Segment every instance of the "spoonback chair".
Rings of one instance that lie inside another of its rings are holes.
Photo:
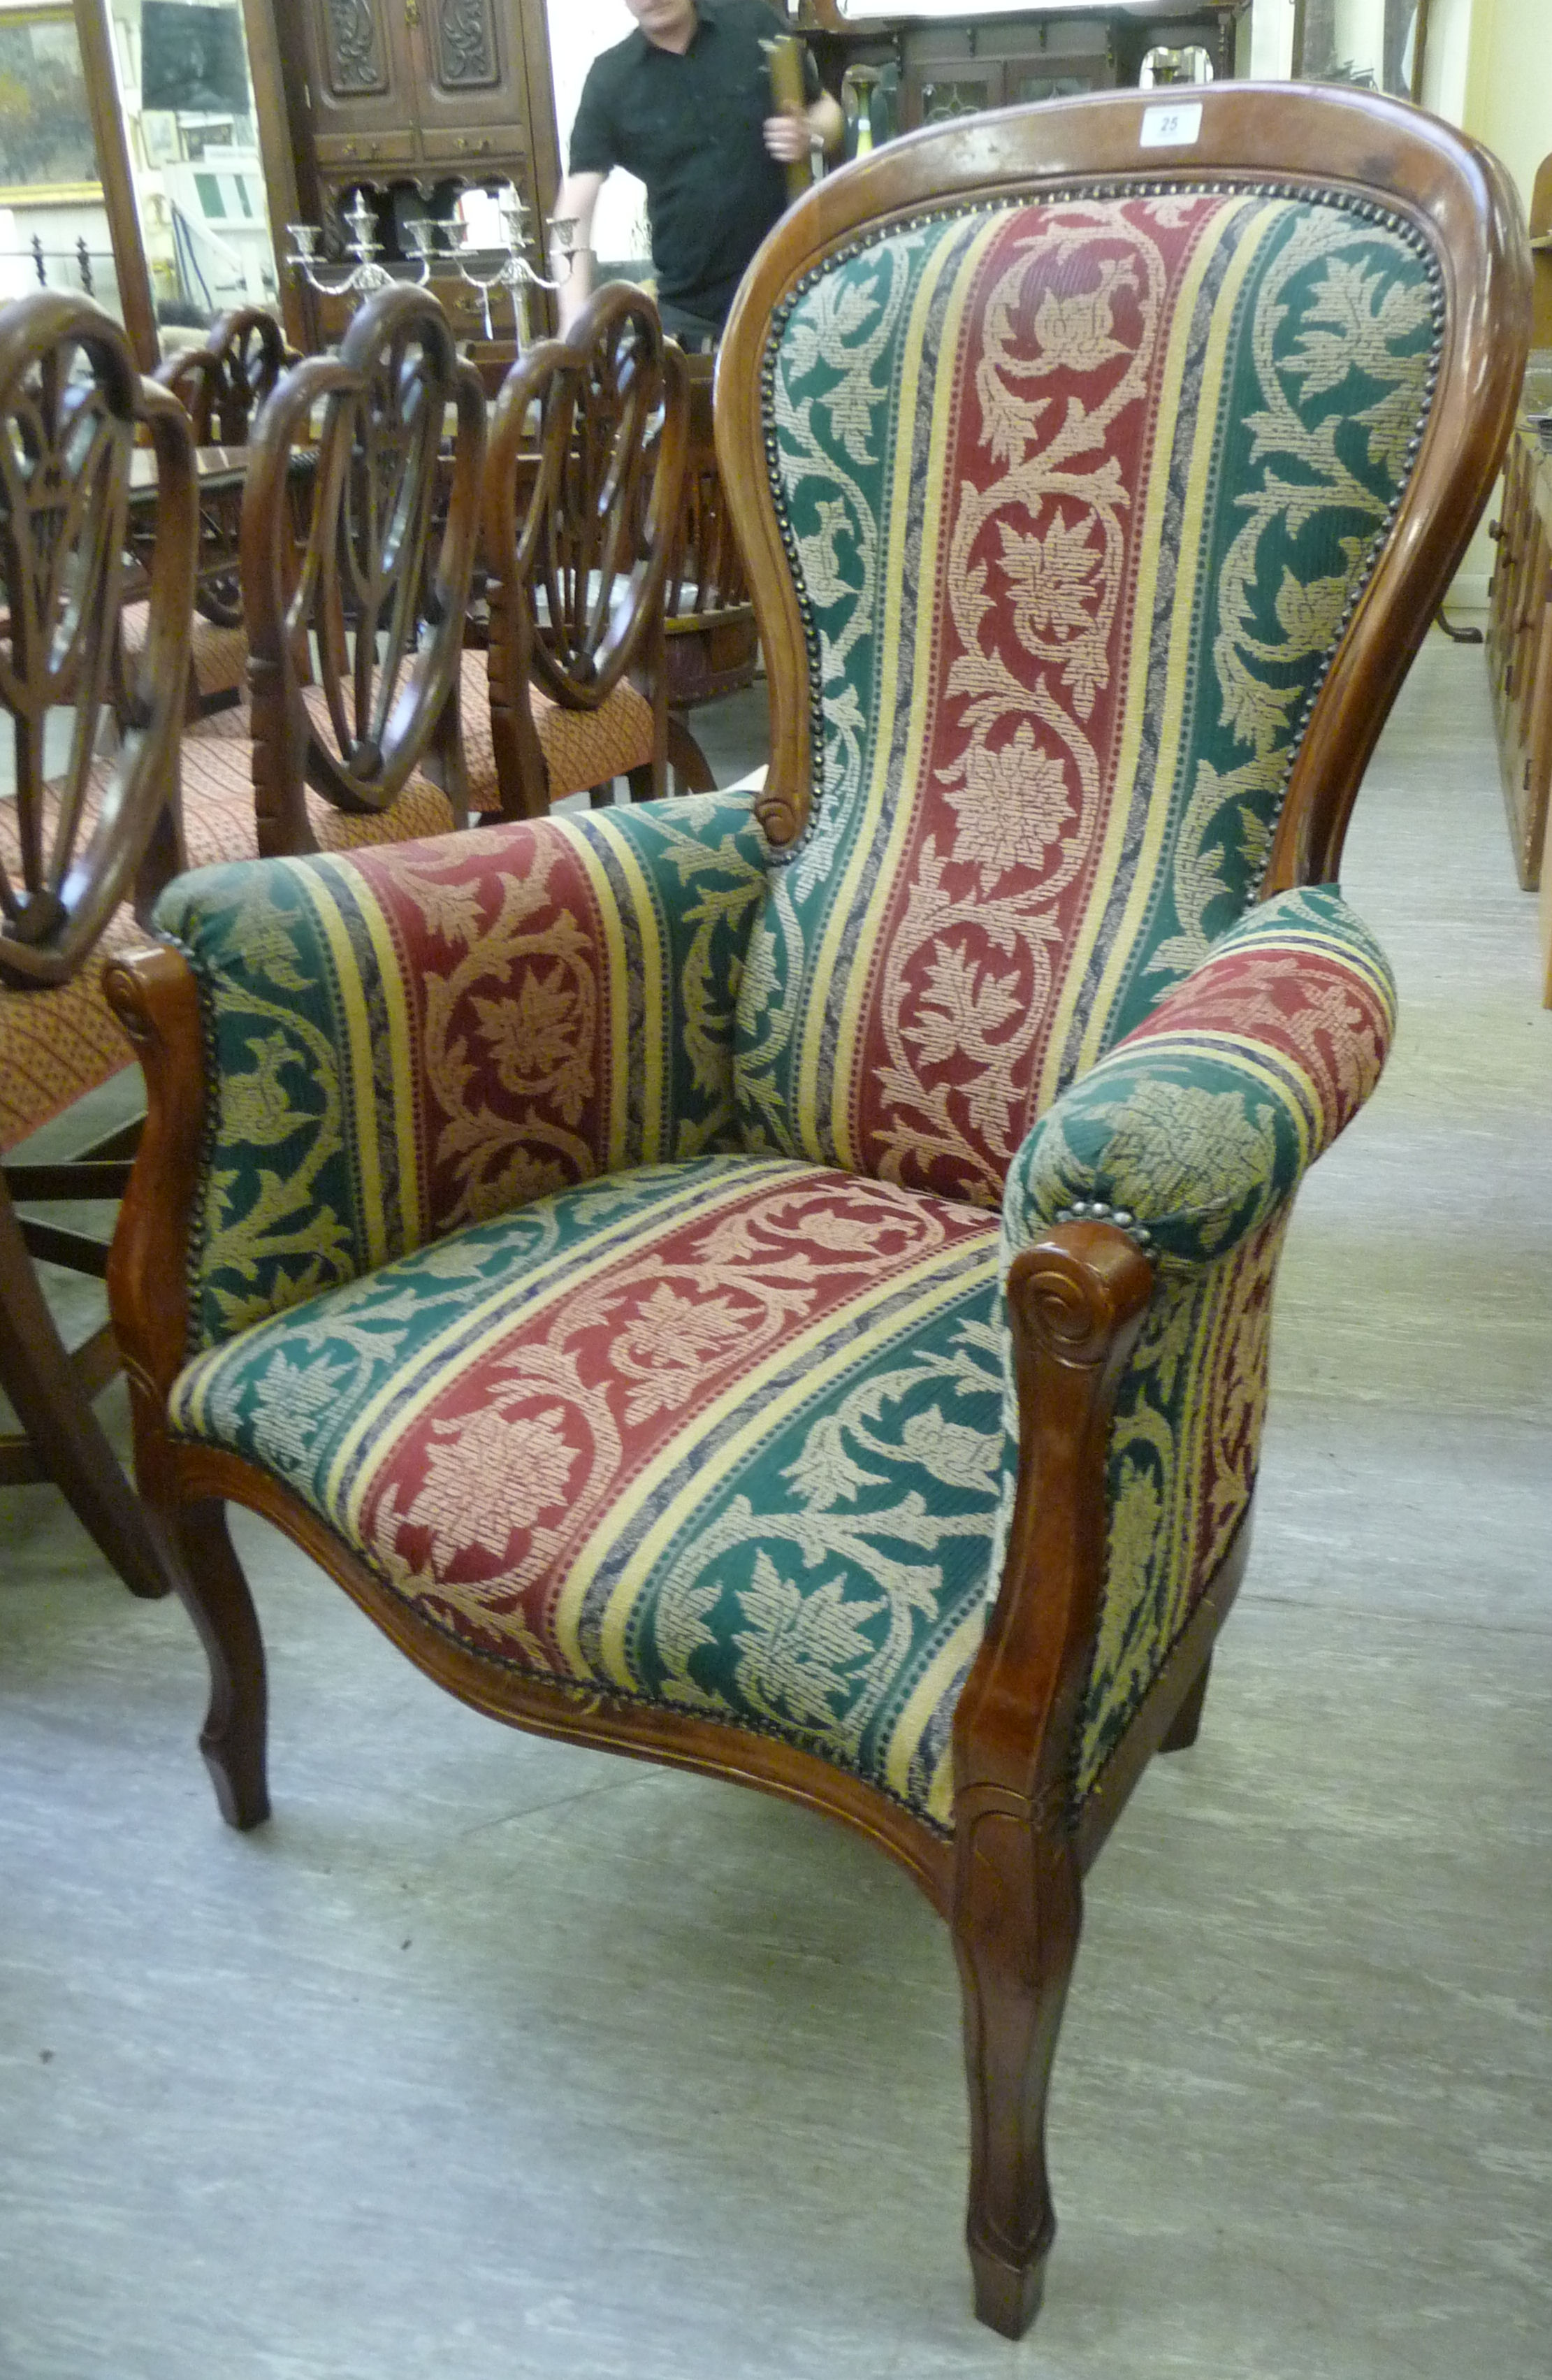
[[[1364,95],[1221,85],[1192,94],[1193,145],[1161,150],[1146,93],[1082,99],[927,130],[830,179],[783,218],[743,282],[718,364],[717,439],[770,669],[774,744],[768,787],[498,829],[427,848],[186,880],[161,907],[169,946],[115,978],[152,1083],[152,1125],[114,1257],[115,1306],[134,1355],[141,1485],[182,1536],[215,1685],[202,1743],[231,1819],[264,1815],[262,1653],[220,1500],[269,1513],[435,1679],[513,1722],[740,1779],[831,1812],[902,1860],[949,1924],[961,1973],[972,2129],[969,2242],[981,2317],[1012,2336],[1031,2318],[1055,2226],[1043,2151],[1047,2091],[1089,1864],[1150,1755],[1193,1740],[1212,1644],[1247,1560],[1274,1270],[1300,1177],[1373,1088],[1393,1025],[1389,970],[1333,880],[1364,762],[1497,468],[1525,345],[1528,273],[1517,206],[1497,164],[1430,116]]]
[[[653,301],[632,285],[605,284],[585,306],[568,338],[539,342],[508,373],[494,411],[483,510],[491,615],[489,653],[467,658],[471,683],[488,667],[489,706],[500,808],[509,816],[542,817],[552,801],[630,775],[635,791],[666,791],[667,702],[663,663],[663,597],[683,480],[688,404],[684,356],[663,334]]]
[[[440,832],[467,822],[468,805],[460,728],[460,658],[474,558],[485,443],[485,402],[475,373],[458,360],[447,317],[429,292],[394,286],[370,298],[355,317],[336,356],[305,358],[282,378],[254,428],[241,516],[241,596],[249,646],[250,719],[232,733],[217,719],[188,739],[185,784],[190,812],[244,813],[245,847],[271,856]],[[450,465],[441,455],[450,423],[455,425]]]
[[[90,303],[42,291],[0,310],[0,698],[11,719],[12,791],[0,801],[0,1148],[9,1149],[80,1095],[128,1063],[132,1053],[101,991],[104,954],[147,937],[135,918],[182,863],[177,805],[178,744],[198,529],[189,425],[176,400],[137,374],[121,330]],[[6,1163],[0,1180],[0,1380],[23,1429],[0,1440],[0,1483],[54,1479],[133,1591],[152,1597],[167,1585],[144,1516],[95,1418],[91,1399],[118,1366],[107,1325],[72,1356],[63,1344],[33,1267],[42,1257],[102,1277],[106,1248],[73,1228],[16,1208],[119,1196],[129,1173],[120,1143],[111,1140],[72,1164]],[[115,647],[126,582],[126,527],[131,461],[141,431],[154,453],[159,502],[143,647],[115,714]]]

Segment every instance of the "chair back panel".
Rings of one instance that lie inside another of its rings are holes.
[[[337,358],[309,358],[284,377],[258,423],[244,500],[241,541],[243,605],[249,636],[259,838],[264,856],[312,849],[303,782],[345,811],[363,814],[388,809],[418,767],[436,775],[461,821],[467,810],[457,717],[460,662],[483,470],[486,405],[476,374],[457,358],[447,318],[429,293],[395,286],[369,300],[354,320]],[[296,467],[320,409],[321,421],[298,534]],[[449,471],[441,450],[449,409],[455,409],[456,435]],[[307,700],[308,677],[314,669],[322,700]]]
[[[1012,1153],[1038,1113],[1193,965],[1258,892],[1296,753],[1323,677],[1393,522],[1426,421],[1437,368],[1444,279],[1434,252],[1405,220],[1342,189],[1306,194],[1203,178],[1195,187],[1102,187],[919,213],[837,246],[774,312],[760,391],[772,492],[809,650],[815,780],[806,832],[774,867],[740,1008],[739,1096],[746,1140],[994,1206]]]
[[[90,303],[42,291],[0,309],[0,699],[13,719],[16,805],[0,843],[0,978],[26,990],[61,984],[73,974],[138,878],[152,864],[164,881],[178,863],[177,753],[193,597],[197,516],[188,421],[174,399],[138,376],[121,330]],[[125,586],[127,506],[137,435],[150,430],[157,476],[157,527],[151,559],[147,639],[120,684],[115,650]],[[111,761],[99,757],[105,740],[118,747]]]
[[[552,701],[572,710],[598,710],[661,630],[663,589],[674,541],[685,451],[688,392],[684,356],[664,335],[653,300],[633,285],[607,284],[593,295],[565,339],[540,342],[517,362],[503,384],[494,418],[485,512],[486,554],[491,574],[491,677],[515,701],[529,673]]]

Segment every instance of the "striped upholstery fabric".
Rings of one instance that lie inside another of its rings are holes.
[[[1125,1218],[1158,1265],[1159,1289],[1119,1398],[1109,1454],[1109,1565],[1103,1624],[1087,1700],[1080,1787],[1092,1783],[1249,1509],[1260,1448],[1275,1267],[1299,1181],[1375,1088],[1395,1028],[1395,987],[1387,961],[1333,889],[1288,892],[1251,911],[1112,1052],[1078,1080],[1035,1126],[1011,1168],[1001,1218],[1003,1268],[1053,1223],[1086,1206]],[[1017,1461],[1017,1422],[1010,1381],[1004,1400],[1004,1473]]]
[[[776,322],[764,395],[793,568],[813,624],[811,662],[825,722],[812,832],[772,885],[746,980],[737,1066],[746,1142],[997,1205],[1012,1156],[1036,1117],[1198,960],[1255,894],[1307,709],[1401,488],[1427,407],[1436,333],[1431,268],[1408,235],[1349,208],[1249,190],[961,211],[872,237],[815,275]]]
[[[494,1661],[784,1736],[827,1756],[944,1828],[951,1818],[947,1720],[979,1637],[999,1451],[996,1223],[972,1208],[804,1165],[716,1156],[599,1179],[465,1231],[242,1334],[185,1370],[172,1402],[174,1430],[231,1447],[278,1476],[430,1622]]]
[[[186,729],[182,749],[184,815],[190,867],[203,867],[257,853],[252,772],[251,712],[245,706],[222,711]],[[452,832],[455,820],[445,795],[419,771],[414,771],[396,801],[384,812],[360,815],[346,812],[309,787],[306,795],[308,815],[320,849],[343,850]],[[329,733],[326,703],[321,688],[309,686],[303,696],[323,734]]]
[[[749,917],[763,881],[764,843],[745,799],[726,795],[510,825],[339,858],[285,860],[184,877],[162,897],[157,921],[188,953],[208,1007],[217,1095],[198,1226],[198,1343],[212,1345],[250,1318],[352,1279],[461,1225],[600,1172],[697,1155],[728,1138],[731,1124],[733,1010]]]
[[[528,688],[529,705],[547,766],[550,801],[556,802],[572,794],[590,790],[652,760],[654,730],[651,705],[628,680],[621,682],[596,711],[571,710],[553,702],[535,682]],[[463,656],[462,721],[472,810],[491,810],[501,804],[490,716],[490,691],[486,652],[467,648]]]
[[[290,1486],[392,1590],[480,1656],[583,1687],[709,1713],[818,1751],[942,1828],[952,1708],[1001,1564],[1016,1455],[999,1269],[1063,1216],[1113,1214],[1155,1257],[1158,1290],[1116,1402],[1105,1592],[1072,1784],[1088,1791],[1245,1513],[1258,1460],[1272,1275],[1298,1179],[1373,1087],[1393,1026],[1390,978],[1371,940],[1329,888],[1253,905],[1306,712],[1391,516],[1429,406],[1437,297],[1421,252],[1376,213],[1261,192],[1209,190],[963,210],[872,234],[814,272],[775,316],[761,396],[821,726],[811,823],[796,848],[768,851],[746,806],[723,795],[187,881],[162,913],[195,965],[219,1074],[199,1230],[191,1356],[174,1400],[180,1431],[245,1454]]]

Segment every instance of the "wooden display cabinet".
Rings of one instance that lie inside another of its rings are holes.
[[[416,216],[450,215],[462,188],[511,183],[527,207],[536,246],[557,187],[558,168],[544,0],[271,0],[301,218],[325,225],[325,245],[344,255],[342,214],[358,190],[368,196],[387,261],[413,260],[405,225]],[[304,285],[298,293],[308,346],[321,346],[341,333],[358,301],[327,298]],[[432,285],[461,333],[477,335],[485,322],[481,298],[452,272],[433,274]]]

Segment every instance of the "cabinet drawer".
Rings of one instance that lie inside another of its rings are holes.
[[[314,143],[318,165],[332,170],[351,165],[408,164],[414,161],[417,144],[412,129],[383,132],[351,134],[319,134]]]
[[[527,162],[527,142],[520,127],[497,125],[461,132],[428,128],[420,135],[422,153],[429,164],[446,164],[457,166],[477,165],[488,162],[508,170]]]

